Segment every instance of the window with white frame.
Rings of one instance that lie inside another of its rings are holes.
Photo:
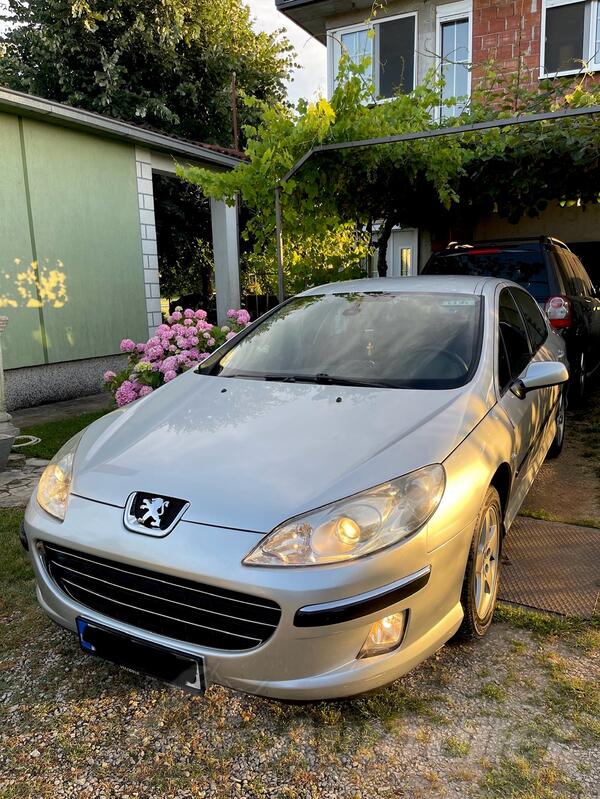
[[[577,73],[584,68],[600,70],[600,2],[596,0],[543,0],[542,19],[541,76],[551,76]]]
[[[346,53],[354,64],[359,64],[366,55],[372,60],[365,77],[374,83],[376,97],[384,99],[393,97],[396,93],[409,93],[415,87],[416,57],[416,14],[412,13],[373,21],[367,25],[363,24],[338,29],[329,32],[328,40],[329,56],[329,90],[331,94],[336,83],[341,53]]]
[[[440,66],[440,72],[444,82],[441,93],[440,118],[459,115],[467,104],[470,94],[471,34],[471,23],[472,13],[471,0],[465,2],[450,3],[438,6],[436,14],[437,18],[436,49]],[[457,98],[458,102],[452,106],[444,106],[442,102],[451,98]]]

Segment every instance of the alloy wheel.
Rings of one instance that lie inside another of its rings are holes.
[[[500,534],[501,524],[496,506],[489,506],[483,518],[480,527],[475,564],[474,598],[477,615],[481,619],[486,618],[495,600],[498,576],[500,544]]]

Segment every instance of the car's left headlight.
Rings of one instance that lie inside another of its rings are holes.
[[[242,562],[247,565],[270,566],[306,566],[328,564],[354,559],[392,545],[415,532],[427,522],[439,505],[445,488],[445,472],[443,466],[436,464],[420,469],[386,483],[289,520],[273,530]]]
[[[48,513],[62,521],[65,516],[71,487],[73,468],[73,463],[76,450],[84,431],[81,431],[69,440],[54,456],[43,472],[37,487],[37,500],[40,506]]]

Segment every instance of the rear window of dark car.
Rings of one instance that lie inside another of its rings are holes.
[[[433,254],[424,269],[422,274],[439,275],[464,275],[487,276],[514,281],[531,293],[538,302],[545,302],[550,293],[547,267],[540,247],[536,244],[534,248],[520,247],[502,249],[493,247],[484,247]]]

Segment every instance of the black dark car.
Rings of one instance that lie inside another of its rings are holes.
[[[577,400],[583,399],[587,378],[600,366],[600,295],[577,256],[562,242],[550,237],[541,237],[537,239],[516,239],[450,244],[445,250],[433,253],[423,270],[423,274],[438,275],[477,275],[508,279],[519,284],[529,291],[545,311],[552,327],[559,329],[565,338],[571,374],[570,398]]]

